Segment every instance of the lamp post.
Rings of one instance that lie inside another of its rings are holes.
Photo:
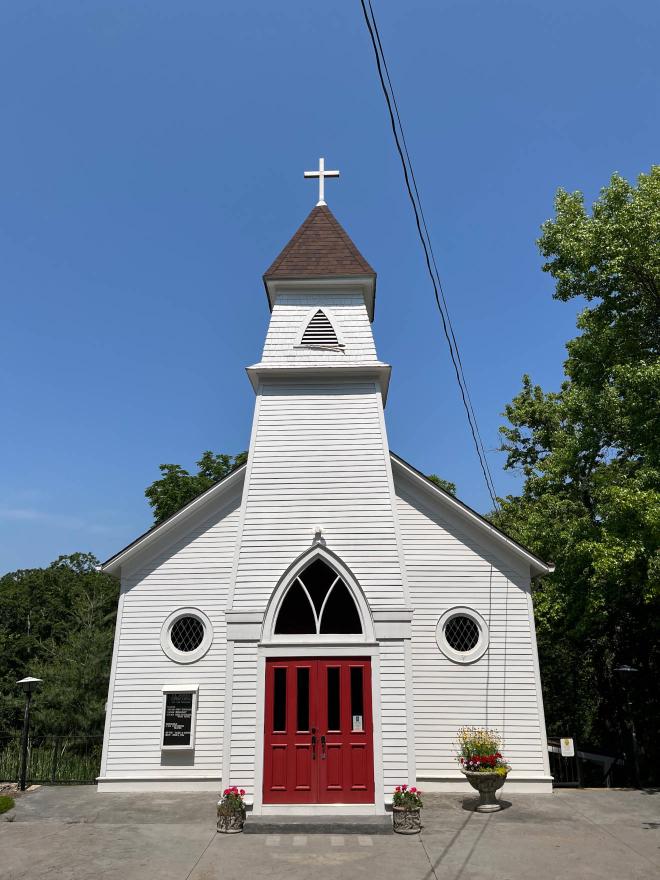
[[[28,741],[30,714],[30,705],[32,694],[39,686],[43,680],[28,676],[17,682],[25,694],[25,704],[23,725],[21,743],[21,750],[20,773],[19,786],[21,791],[25,791],[26,786],[27,764]]]
[[[632,710],[631,695],[631,686],[635,676],[639,670],[633,666],[627,665],[623,665],[614,669],[614,673],[618,676],[619,681],[622,686],[626,699],[627,712],[630,725],[635,784],[637,788],[641,788],[638,752],[636,732]]]

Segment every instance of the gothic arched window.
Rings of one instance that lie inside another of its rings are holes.
[[[350,591],[339,575],[320,559],[316,559],[294,580],[285,595],[279,610],[275,626],[275,634],[299,635],[306,634],[328,635],[333,634],[362,634],[362,629],[359,612]]]
[[[338,338],[334,328],[330,320],[322,309],[318,309],[309,322],[303,334],[301,341],[301,345],[312,346],[331,346],[335,347],[339,346]]]

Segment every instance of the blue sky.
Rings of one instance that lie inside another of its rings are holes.
[[[260,276],[316,202],[316,185],[301,175],[322,156],[343,175],[327,185],[327,202],[379,275],[375,333],[379,355],[395,367],[386,414],[391,448],[423,470],[456,481],[461,499],[484,512],[489,502],[471,443],[407,202],[358,0],[335,3],[173,0],[9,0],[0,5],[0,277],[2,300],[0,571],[49,563],[60,554],[84,549],[104,559],[152,524],[143,492],[165,461],[192,467],[203,450],[237,452],[247,447],[254,397],[243,367],[258,360],[269,317]],[[549,391],[561,382],[565,341],[573,334],[577,304],[555,303],[534,242],[558,186],[583,190],[590,203],[615,169],[631,179],[659,159],[658,3],[597,0],[494,2],[373,0],[457,334],[498,494],[518,491],[518,477],[503,472],[497,432],[504,406],[518,390],[525,371]]]

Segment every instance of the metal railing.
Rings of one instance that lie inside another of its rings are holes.
[[[67,736],[47,735],[45,736],[31,736],[28,741],[27,778],[28,784],[93,784],[99,775],[103,737],[97,736],[65,735]],[[18,781],[20,768],[20,740],[20,736],[0,738],[0,781]]]

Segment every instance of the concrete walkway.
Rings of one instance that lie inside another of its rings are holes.
[[[546,796],[515,795],[510,808],[496,814],[480,815],[463,808],[473,802],[458,795],[426,796],[423,833],[416,837],[344,835],[218,835],[215,830],[215,797],[203,794],[99,795],[93,787],[42,787],[17,800],[15,809],[0,818],[0,876],[5,880],[103,880],[332,880],[515,880],[610,880],[657,880],[660,876],[660,791],[565,790]]]

